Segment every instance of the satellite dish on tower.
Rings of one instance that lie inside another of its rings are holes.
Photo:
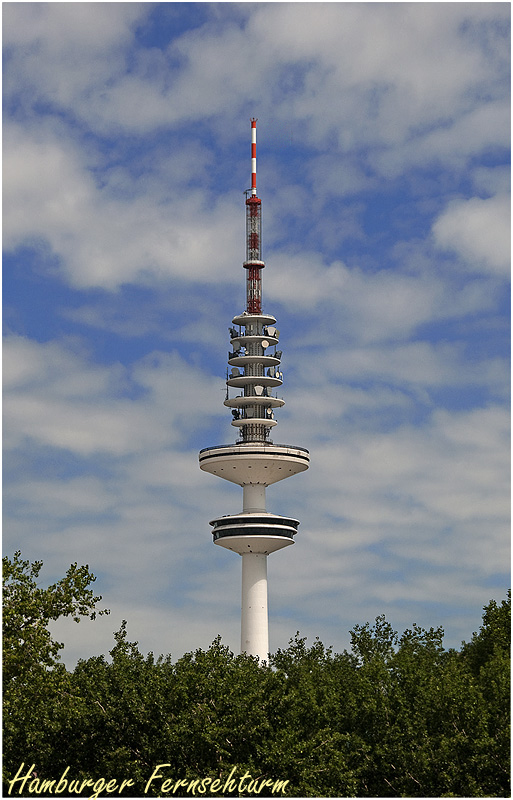
[[[261,344],[264,349],[265,349],[270,346],[270,343],[266,340],[262,340]]]

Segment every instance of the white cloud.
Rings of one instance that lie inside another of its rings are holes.
[[[100,53],[109,52],[114,45],[126,43],[131,37],[135,23],[146,11],[143,4],[125,4],[116,7],[109,4],[100,4],[95,8],[91,8],[88,3],[70,4],[60,7],[49,4],[35,3],[24,7],[17,4],[8,5],[4,10],[5,29],[3,33],[5,47],[21,47],[25,45],[38,46],[45,54],[53,56],[64,54],[77,56],[77,50],[86,59],[89,66],[91,62],[90,56],[92,48],[93,60]]]
[[[199,279],[210,282],[230,279],[231,265],[242,251],[243,232],[233,200],[216,199],[213,203],[199,190],[178,191],[169,199],[163,200],[153,184],[149,194],[144,182],[140,185],[132,179],[128,200],[125,174],[123,196],[119,197],[119,173],[113,191],[110,186],[98,187],[88,169],[84,152],[69,140],[59,138],[58,133],[45,130],[33,131],[7,124],[4,135],[5,158],[4,167],[4,246],[11,250],[27,242],[34,244],[48,242],[53,254],[59,257],[62,272],[71,285],[82,288],[96,286],[112,289],[129,282],[148,282],[173,277],[183,280]],[[223,249],[211,246],[216,241],[222,241]],[[188,148],[185,157],[195,158]]]
[[[494,15],[490,9],[442,4],[381,4],[370,7],[363,4],[323,4],[321,14],[319,4],[307,4],[293,6],[275,4],[257,7],[248,24],[249,35],[260,41],[271,63],[295,63],[303,67],[304,77],[291,93],[284,93],[283,115],[301,119],[300,132],[312,143],[337,141],[341,149],[346,151],[373,144],[392,148],[392,152],[416,139],[424,127],[452,126],[459,117],[470,112],[481,87],[491,76],[501,74],[506,81],[508,40],[495,29],[495,57],[489,57],[489,23]],[[443,156],[450,159],[458,154],[456,140]],[[413,163],[415,148],[413,143],[411,149]],[[507,107],[507,94],[504,90],[503,95]],[[423,158],[422,146],[418,154]]]
[[[492,167],[479,166],[474,169],[473,174],[474,184],[478,194],[483,194],[489,196],[509,194],[511,179],[511,172],[510,167],[503,165]]]
[[[80,353],[74,353],[56,342],[41,344],[19,337],[8,337],[4,345],[4,413],[5,417],[4,444],[9,450],[27,440],[42,445],[60,448],[82,456],[103,453],[118,456],[144,450],[180,444],[202,422],[193,415],[200,415],[205,427],[219,409],[212,411],[210,397],[216,395],[219,382],[214,378],[203,376],[198,368],[192,368],[176,353],[152,355],[135,365],[131,373],[118,365],[110,366],[91,365]],[[135,399],[125,396],[128,387],[136,387],[142,397]]]
[[[8,491],[9,501],[24,509],[24,513],[28,515],[50,516],[56,521],[60,519],[68,520],[75,515],[92,514],[98,515],[114,510],[119,497],[100,478],[92,476],[82,476],[63,481],[38,480],[28,479],[22,483],[16,485]]]
[[[441,249],[455,252],[470,271],[483,271],[498,275],[508,276],[510,272],[511,234],[511,218],[510,199],[508,193],[486,198],[477,197],[452,201],[435,222],[433,226],[433,234],[436,245]]]
[[[95,621],[82,620],[78,625],[71,620],[64,618],[49,625],[53,636],[59,641],[65,642],[65,648],[61,652],[61,659],[71,670],[79,658],[88,658],[94,655],[104,655],[109,659],[108,654],[115,644],[113,633],[119,630],[122,619],[127,620],[127,639],[138,643],[140,651],[144,653],[153,652],[155,656],[170,654],[174,662],[186,652],[192,652],[199,648],[207,649],[218,634],[222,636],[222,643],[230,647],[236,654],[239,650],[240,622],[229,607],[220,618],[218,607],[209,609],[207,604],[203,606],[204,610],[199,616],[196,608],[172,607],[163,608],[161,603],[142,603],[139,598],[129,603],[125,598],[113,602],[105,597],[99,608],[108,607],[111,613],[107,616],[97,617]],[[237,578],[233,583],[235,588]]]
[[[492,407],[468,412],[436,412],[422,427],[402,426],[388,433],[353,430],[348,425],[337,443],[311,445],[312,464],[308,478],[304,507],[298,509],[304,535],[301,573],[329,576],[329,588],[335,592],[339,575],[341,580],[355,567],[361,554],[370,552],[368,564],[363,560],[358,569],[367,592],[386,592],[391,579],[386,575],[388,568],[401,575],[401,597],[431,602],[427,578],[432,570],[438,570],[437,582],[440,588],[448,583],[447,572],[470,571],[477,584],[505,568],[508,558],[509,500],[509,459],[508,455],[509,415],[504,408]],[[369,579],[377,552],[382,573],[373,589]],[[409,574],[425,584],[412,595]],[[458,590],[463,605],[465,592],[464,584],[458,579]],[[307,591],[300,581],[294,581],[294,592]],[[330,536],[328,518],[337,520]],[[334,569],[322,564],[333,559]],[[319,526],[320,509],[325,522]],[[292,494],[293,486],[285,488]]]
[[[442,515],[446,526],[460,519],[475,519],[478,514],[485,520],[495,515],[506,522],[508,515],[508,496],[504,490],[508,483],[508,452],[504,445],[508,438],[509,417],[505,409],[498,407],[461,412],[436,411],[427,426],[403,426],[389,434],[376,432],[365,435],[351,436],[347,445],[342,445],[339,462],[344,465],[344,480],[340,482],[341,474],[322,477],[334,489],[336,485],[345,492],[353,492],[357,489],[375,497],[389,495],[379,518],[382,521],[396,506],[401,518],[410,505],[414,513],[420,513],[425,525]],[[374,503],[362,513],[369,513]],[[354,496],[350,505],[355,506]]]
[[[332,341],[336,333],[366,345],[386,341],[402,341],[411,336],[422,324],[438,320],[458,318],[477,311],[485,311],[494,305],[494,295],[488,284],[468,282],[464,287],[454,287],[450,272],[445,273],[430,256],[419,270],[408,273],[410,266],[407,260],[402,269],[365,270],[356,266],[348,267],[340,260],[325,264],[319,253],[301,251],[295,255],[276,251],[269,254],[270,269],[263,276],[266,303],[270,309],[273,302],[279,301],[286,309],[305,315],[306,319],[317,316],[314,331],[308,324],[299,340],[303,346],[312,341],[326,345]],[[427,248],[427,243],[420,243],[416,248],[422,259]]]
[[[250,100],[260,113],[283,121],[296,120],[303,139],[316,146],[336,141],[342,152],[375,143],[395,150],[433,125],[451,129],[461,115],[469,114],[479,102],[483,86],[495,85],[507,105],[507,40],[497,23],[502,11],[497,5],[467,4],[361,4],[314,3],[254,4],[244,8],[232,19],[219,24],[215,12],[212,20],[172,41],[165,56],[158,51],[134,60],[130,74],[125,74],[125,59],[134,25],[150,11],[141,4],[74,5],[65,10],[44,6],[39,12],[11,11],[4,26],[4,38],[18,46],[6,82],[6,94],[23,89],[31,102],[39,95],[73,111],[87,124],[102,132],[123,128],[140,132],[167,125],[213,117],[239,115]],[[455,136],[441,145],[443,158],[455,158],[463,142]],[[474,147],[479,148],[485,144],[467,130]],[[248,50],[259,54],[248,69]],[[503,10],[504,31],[508,26],[507,10]],[[425,157],[425,145],[420,144],[419,157]],[[487,136],[497,128],[488,124]],[[93,45],[96,59],[89,58]]]
[[[147,133],[164,124],[170,131],[187,121],[210,126],[212,139],[227,145],[240,128],[242,111],[250,100],[261,117],[273,119],[273,130],[284,127],[313,148],[302,168],[314,180],[311,195],[295,186],[282,193],[289,215],[306,225],[310,206],[326,198],[371,187],[377,173],[398,177],[408,168],[436,163],[464,167],[468,159],[490,146],[509,147],[509,87],[505,81],[505,38],[497,22],[502,13],[496,4],[381,4],[377,6],[326,3],[283,4],[248,4],[220,24],[215,8],[206,23],[172,40],[167,52],[136,46],[135,29],[151,12],[150,4],[14,4],[6,9],[4,31],[7,59],[4,77],[6,97],[25,108],[22,126],[7,120],[4,135],[4,241],[7,248],[46,242],[71,286],[113,289],[125,283],[178,279],[229,280],[231,263],[238,262],[243,240],[234,203],[211,190],[211,151],[191,141],[171,153],[144,154],[128,167],[105,164],[89,142],[86,148],[62,117],[58,126],[35,112],[42,102],[76,116],[89,131]],[[322,289],[339,293],[340,271],[331,268],[315,285],[313,272],[293,298],[301,304],[301,295],[323,300]],[[343,235],[363,235],[355,218],[337,219],[327,213],[323,239],[328,243]],[[418,319],[420,296],[406,297],[402,307]],[[504,257],[487,248],[490,269],[498,270]],[[395,305],[380,303],[380,313],[389,308],[390,323],[399,319]],[[248,42],[260,57],[247,69]],[[432,299],[429,289],[422,302]]]
[[[489,359],[472,364],[465,361],[460,346],[454,343],[435,344],[424,341],[414,341],[391,346],[372,346],[364,348],[343,348],[327,350],[323,355],[323,361],[319,368],[325,368],[325,373],[346,380],[363,380],[372,378],[397,384],[403,387],[412,386],[425,387],[458,386],[463,392],[465,385],[501,385],[501,372],[505,366],[504,362],[500,359],[493,361]]]
[[[421,128],[418,134],[405,137],[398,147],[375,151],[371,157],[374,168],[382,175],[393,178],[403,174],[406,170],[417,167],[425,169],[437,164],[457,170],[465,169],[473,156],[492,151],[509,149],[509,122],[510,116],[509,99],[505,97],[499,100],[486,101],[464,110],[460,115],[436,125],[427,125],[425,130]]]
[[[145,3],[95,3],[67,3],[56,5],[49,3],[34,3],[22,4],[12,3],[3,8],[3,43],[12,67],[4,74],[6,96],[20,93],[23,107],[28,109],[42,97],[54,106],[78,111],[81,103],[86,103],[92,92],[102,87],[104,91],[112,80],[118,78],[125,68],[125,48],[132,42],[134,29],[139,18],[150,11]]]

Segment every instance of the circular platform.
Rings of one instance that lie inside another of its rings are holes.
[[[261,354],[263,355],[241,355],[228,359],[228,364],[232,366],[243,366],[256,364],[260,364],[265,367],[278,366],[280,365],[280,359],[274,356]]]
[[[299,524],[298,520],[268,513],[248,514],[243,514],[224,516],[211,521],[214,543],[241,554],[248,553],[268,554],[294,543],[293,537],[297,530]]]
[[[253,325],[258,323],[262,325],[272,325],[276,322],[276,318],[271,315],[259,314],[251,314],[247,312],[243,312],[242,314],[238,315],[232,319],[232,323],[238,325]]]
[[[254,267],[261,269],[265,268],[265,262],[261,260],[253,259],[252,260],[248,260],[244,262],[243,263],[243,267],[247,269],[252,268],[256,268]]]
[[[224,405],[231,408],[243,408],[247,406],[251,406],[260,405],[275,408],[282,407],[286,402],[282,399],[265,395],[258,395],[242,396],[240,395],[234,398],[230,398],[224,401]]]
[[[279,378],[267,376],[258,376],[242,375],[227,379],[226,384],[231,387],[242,388],[252,385],[258,385],[270,387],[276,387],[282,385],[283,381]]]
[[[249,344],[255,343],[257,344],[262,342],[262,340],[266,340],[269,342],[269,346],[278,345],[280,339],[276,336],[270,336],[269,334],[251,335],[250,334],[246,335],[242,333],[229,339],[233,347],[236,342],[238,342],[246,346]]]
[[[277,425],[277,421],[271,418],[257,417],[249,417],[245,418],[234,419],[230,424],[235,427],[240,428],[246,425],[262,425],[269,428],[273,427]]]
[[[201,450],[199,456],[200,469],[242,486],[246,484],[256,483],[267,486],[308,469],[310,459],[308,449],[286,445],[257,443],[246,443],[242,444],[224,445]]]

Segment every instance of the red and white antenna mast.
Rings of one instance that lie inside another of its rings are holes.
[[[246,311],[250,314],[262,314],[261,270],[266,266],[261,259],[261,200],[257,197],[256,182],[256,118],[251,118],[251,190],[246,199],[246,260],[243,265],[247,270],[246,293]]]
[[[251,122],[251,163],[252,171],[251,194],[256,197],[256,125],[257,119],[252,117]]]

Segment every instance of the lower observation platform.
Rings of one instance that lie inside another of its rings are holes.
[[[293,537],[297,530],[299,524],[298,520],[264,512],[254,514],[246,513],[221,517],[211,521],[214,543],[224,547],[242,555],[246,553],[256,553],[266,555],[295,543]]]
[[[223,445],[202,449],[199,454],[199,463],[202,470],[218,476],[242,486],[249,484],[259,484],[268,486],[288,477],[307,470],[309,465],[309,451],[303,448],[282,444],[254,443]]]

